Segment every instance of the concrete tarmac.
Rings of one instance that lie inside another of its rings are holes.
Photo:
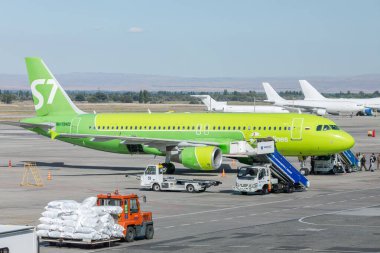
[[[146,165],[162,162],[163,158],[150,156],[113,154],[86,149],[39,136],[19,128],[0,125],[0,188],[2,195],[0,206],[0,224],[36,225],[45,205],[50,201],[60,199],[72,199],[80,201],[89,196],[113,191],[117,189],[122,193],[134,193],[147,196],[147,203],[142,203],[142,209],[153,212],[155,227],[155,235],[153,240],[139,240],[132,243],[116,243],[110,248],[88,249],[57,247],[41,244],[41,252],[130,252],[301,252],[305,251],[334,252],[380,252],[379,234],[380,222],[380,171],[370,172],[359,172],[347,174],[308,176],[312,187],[306,191],[289,194],[252,195],[244,196],[232,193],[231,187],[234,183],[236,168],[226,161],[226,177],[221,177],[219,172],[199,172],[186,169],[177,163],[177,177],[217,179],[224,183],[220,186],[212,188],[203,193],[161,192],[139,191],[138,182],[133,176],[142,173]],[[354,152],[380,152],[378,137],[367,137],[367,130],[378,129],[380,125],[380,118],[360,117],[349,118],[341,117],[333,117],[337,124],[355,137],[356,141]],[[20,187],[25,161],[37,161],[44,183],[44,187]],[[52,172],[52,181],[47,180],[48,171]],[[294,165],[299,166],[296,158],[290,158]],[[8,160],[12,161],[13,167],[8,169]],[[130,175],[127,179],[124,174]]]

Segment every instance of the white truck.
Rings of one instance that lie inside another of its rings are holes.
[[[270,192],[277,192],[281,191],[285,192],[290,193],[294,191],[294,187],[292,184],[275,177],[271,176],[271,164],[261,164],[263,165],[248,166],[240,167],[238,170],[235,186],[232,187],[235,192],[239,192],[243,195],[247,195],[249,193],[256,193],[267,194]]]
[[[208,188],[212,186],[217,186],[222,183],[220,181],[212,180],[188,179],[177,179],[173,177],[164,177],[163,170],[162,166],[158,165],[148,165],[144,172],[144,174],[137,177],[140,181],[141,188],[146,189],[150,189],[154,191],[159,191],[163,190],[168,191],[177,191],[198,192],[204,192]]]
[[[332,155],[330,156],[318,156],[313,159],[313,163],[312,167],[315,174],[326,173],[333,173],[331,174],[344,173],[345,169],[341,160],[339,156],[337,155]],[[351,172],[348,167],[347,172]]]

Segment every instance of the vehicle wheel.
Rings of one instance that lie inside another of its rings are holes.
[[[335,165],[332,170],[331,169],[332,174],[337,174],[338,173],[338,169]]]
[[[128,227],[127,230],[126,234],[125,239],[127,242],[133,242],[135,238],[136,233],[134,228],[132,227]]]
[[[152,190],[158,192],[156,191],[160,191],[160,185],[156,183],[154,185],[153,183]]]
[[[188,184],[186,188],[187,192],[191,193],[195,191],[193,190],[195,190],[193,185],[191,184],[189,184],[189,186]]]
[[[149,240],[149,239],[153,239],[154,234],[154,230],[153,225],[147,225],[146,230],[145,238]]]
[[[307,168],[301,168],[300,171],[301,174],[305,176],[309,175],[310,173],[309,169]]]
[[[268,186],[264,186],[261,192],[263,194],[261,195],[265,195],[269,193]]]

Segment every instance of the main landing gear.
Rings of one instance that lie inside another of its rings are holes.
[[[175,170],[175,166],[174,164],[169,162],[170,163],[162,163],[163,168],[162,169],[164,174],[174,174]]]
[[[310,174],[310,169],[306,167],[306,161],[307,157],[299,157],[301,163],[301,167],[300,172],[302,175],[306,176]]]

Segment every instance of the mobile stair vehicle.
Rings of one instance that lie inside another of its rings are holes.
[[[105,240],[83,240],[63,238],[57,238],[41,237],[39,242],[45,242],[59,246],[66,245],[74,245],[91,247],[98,246],[108,246],[112,243],[123,239],[124,241],[131,242],[138,238],[147,239],[153,239],[154,234],[154,230],[152,216],[152,212],[145,212],[141,211],[140,206],[139,197],[135,194],[121,195],[116,190],[114,193],[102,194],[97,195],[97,206],[120,206],[123,212],[118,215],[113,215],[113,217],[118,224],[124,227],[124,238],[112,238]],[[146,202],[145,195],[142,200]]]
[[[354,171],[358,171],[358,160],[357,158],[351,150],[347,150],[339,154],[340,158],[342,162],[346,172],[349,173]]]
[[[146,189],[150,189],[154,191],[186,191],[191,193],[194,192],[204,192],[208,188],[212,186],[217,186],[223,182],[212,180],[188,179],[177,179],[174,177],[164,177],[163,167],[160,165],[148,165],[143,175],[137,177],[140,181],[141,188]]]
[[[271,192],[282,192],[291,193],[295,190],[302,190],[310,186],[309,180],[303,175],[283,156],[275,149],[273,153],[260,156],[261,162],[256,164],[257,165],[240,167],[238,170],[235,186],[233,186],[233,190],[242,194],[245,195],[249,193],[254,193],[258,192],[264,194]]]

